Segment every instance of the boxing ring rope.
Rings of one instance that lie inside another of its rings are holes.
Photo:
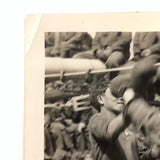
[[[45,79],[48,80],[59,80],[62,75],[63,74],[63,76],[65,79],[66,80],[68,79],[81,78],[81,79],[85,77],[88,72],[85,71],[77,72],[66,73],[62,71],[59,72],[61,73],[51,74],[45,75]],[[104,74],[110,72],[122,71],[129,70],[133,69],[134,66],[129,66],[127,67],[122,67],[114,68],[106,69],[94,70],[90,70],[89,74],[92,75],[99,75]],[[155,66],[159,67],[160,65],[160,63],[156,63]]]

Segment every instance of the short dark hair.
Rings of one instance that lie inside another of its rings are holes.
[[[91,84],[89,84],[89,88],[90,100],[91,104],[98,110],[100,111],[100,105],[97,99],[98,94],[99,95],[101,95],[105,94],[106,89],[108,88],[109,80],[107,77],[107,75],[104,76],[104,75],[101,77],[97,77],[95,76]]]

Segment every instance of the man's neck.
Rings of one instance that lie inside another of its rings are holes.
[[[101,111],[99,111],[103,114],[107,115],[108,114],[114,117],[118,115],[118,114],[111,110],[104,108],[106,107],[101,107]]]

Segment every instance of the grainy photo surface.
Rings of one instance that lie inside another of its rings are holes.
[[[160,31],[111,31],[106,29],[103,33],[98,31],[92,32],[44,32],[45,71],[44,84],[44,160],[160,160],[160,68]]]

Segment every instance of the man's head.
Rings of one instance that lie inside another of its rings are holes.
[[[119,113],[123,111],[124,107],[124,103],[122,97],[117,98],[113,96],[110,90],[110,88],[108,88],[104,94],[97,96],[98,101],[101,105],[102,106],[107,110],[117,113]]]
[[[124,103],[122,98],[124,91],[128,88],[130,80],[130,74],[122,74],[124,75],[120,75],[116,77],[110,82],[109,87],[104,94],[97,96],[98,100],[101,105],[102,106],[103,106],[108,110],[110,110],[116,112],[121,112],[124,108]]]

